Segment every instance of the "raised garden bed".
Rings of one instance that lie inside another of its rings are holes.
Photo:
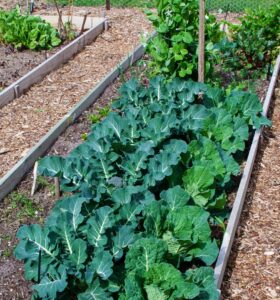
[[[87,45],[94,41],[97,37],[105,28],[105,18],[95,18],[93,22],[93,27],[89,30],[67,45],[63,47],[62,45],[59,51],[55,50],[52,50],[53,55],[49,57],[49,54],[45,53],[34,53],[35,58],[37,57],[40,63],[45,56],[45,61],[37,66],[35,61],[32,60],[33,52],[29,51],[25,52],[11,52],[12,57],[9,57],[9,53],[4,55],[1,63],[4,67],[3,77],[2,81],[5,82],[7,76],[13,78],[13,79],[19,77],[19,79],[0,92],[0,108],[21,95],[26,91],[34,84],[40,81],[48,74],[53,71],[66,62],[79,52]],[[10,64],[11,60],[14,64],[15,57],[17,62],[18,60],[20,65],[13,65],[14,74],[9,74]],[[24,58],[29,57],[28,64]],[[28,70],[31,71],[26,74],[23,73]],[[5,86],[10,81],[8,81],[2,85]],[[17,69],[17,67],[21,69],[20,73]],[[25,76],[20,77],[21,73]],[[4,48],[6,52],[8,48]],[[36,67],[32,69],[35,65]]]
[[[25,259],[29,279],[35,281],[34,288],[40,297],[56,298],[57,293],[69,294],[66,286],[78,288],[72,291],[80,299],[95,296],[96,291],[105,299],[120,289],[121,299],[129,299],[136,293],[153,300],[155,295],[168,299],[171,294],[177,299],[190,299],[201,296],[218,299],[218,295],[213,278],[213,264],[215,260],[222,231],[227,226],[215,270],[216,285],[220,286],[247,189],[262,130],[261,125],[269,124],[268,120],[261,116],[262,108],[255,95],[230,90],[226,92],[199,83],[187,82],[177,79],[167,83],[161,76],[140,84],[132,80],[122,87],[120,99],[113,104],[114,111],[101,122],[93,126],[92,134],[82,134],[85,143],[74,150],[67,158],[59,157],[42,159],[39,168],[41,175],[59,177],[66,197],[56,204],[43,230],[39,225],[23,226],[17,234],[21,241],[14,254],[20,259]],[[219,218],[219,210],[225,213],[226,193],[238,182],[239,166],[246,156],[245,145],[250,149],[237,194],[228,223]],[[264,103],[263,114],[267,113],[279,71],[280,59],[279,55]],[[89,117],[93,123],[108,115],[109,109],[105,108],[98,113]],[[119,268],[124,269],[122,257],[126,252],[125,267],[126,280],[119,283]],[[55,268],[60,264],[58,271],[51,268],[46,272],[45,259]],[[72,273],[79,278],[79,283],[68,275],[76,269],[82,273]],[[49,231],[57,238],[53,242],[55,249],[49,242]],[[41,183],[49,187],[48,180],[41,178]],[[83,105],[75,107],[79,113],[84,109]],[[101,93],[101,87],[97,86],[96,97]],[[187,43],[191,42],[191,36],[185,36]],[[48,289],[49,284],[55,285],[53,290]],[[249,143],[249,134],[255,135]],[[113,273],[113,264],[115,277],[108,279]],[[60,258],[56,259],[57,254],[60,250]],[[60,125],[65,126],[66,118]],[[259,128],[255,133],[253,126]],[[30,202],[20,199],[25,204]],[[136,210],[131,206],[136,203]],[[116,76],[120,73],[115,69]],[[223,125],[225,131],[220,130]],[[136,259],[139,263],[132,263]]]
[[[68,154],[70,150],[77,146],[77,141],[81,135],[83,133],[88,131],[88,127],[89,125],[88,123],[90,112],[87,112],[85,115],[83,112],[81,119],[78,119],[78,122],[70,126],[70,127],[62,137],[58,139],[58,141],[52,148],[51,153],[54,154],[64,155]],[[21,288],[16,290],[11,291],[13,294],[17,293],[21,293],[26,296],[29,290],[29,285],[22,281],[22,277],[17,275],[15,277],[15,271],[14,267],[18,266],[18,262],[13,261],[12,265],[9,263],[11,262],[10,258],[6,258],[3,262],[4,262],[3,276],[2,281],[4,282],[3,287],[4,295],[8,295],[7,292],[5,281],[7,274],[12,274],[12,282],[17,285],[19,279],[21,282]],[[48,199],[52,198],[55,202],[54,195],[50,197],[50,193],[54,192],[52,188],[53,184],[50,181],[49,183],[45,183],[45,187],[43,189],[39,190],[38,194],[34,196],[36,206],[39,205],[39,206],[34,209],[38,209],[38,216],[40,219],[42,214],[44,215],[49,211],[50,207],[50,203],[46,206],[44,206],[44,211],[40,212],[39,208],[41,205],[39,199]],[[101,98],[102,106],[107,104],[109,100],[116,97],[116,89],[120,84],[119,78],[118,81],[111,86],[106,89],[105,94]],[[30,191],[32,183],[32,175],[30,174],[23,182],[16,193],[19,195],[26,194]],[[6,248],[10,248],[7,244],[9,240],[7,237],[7,240],[4,244]],[[274,84],[275,80],[275,76],[273,76],[272,81],[270,87]],[[217,281],[221,281],[221,275],[217,276]],[[271,96],[271,92],[267,96],[267,100]],[[8,265],[11,270],[7,271]],[[256,149],[254,145],[252,145],[252,148]],[[101,103],[99,99],[97,103]],[[223,263],[225,266],[225,262],[223,259]],[[84,123],[88,125],[84,126]],[[11,240],[14,242],[14,238]],[[140,50],[140,55],[142,52]],[[11,201],[7,199],[6,201]],[[242,185],[241,183],[240,189]],[[232,231],[231,237],[233,233]],[[216,266],[216,270],[218,269]]]

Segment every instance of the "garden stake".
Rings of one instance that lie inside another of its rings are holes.
[[[31,193],[31,196],[34,196],[37,186],[37,176],[38,162],[36,161],[34,166],[33,175],[33,181]]]
[[[110,4],[110,0],[106,0],[106,10],[110,10],[111,6]]]
[[[54,178],[55,186],[55,196],[57,200],[60,198],[60,189],[59,178],[57,177]]]
[[[199,13],[199,52],[198,71],[198,81],[203,83],[204,82],[205,70],[205,53],[204,55],[205,49],[204,50],[205,46],[205,0],[200,0]]]
[[[39,249],[39,253],[38,264],[38,285],[40,283],[40,279],[41,269],[41,249]]]
[[[89,14],[89,12],[86,12],[84,15],[83,21],[80,33],[81,35],[84,31],[84,29],[87,17]]]

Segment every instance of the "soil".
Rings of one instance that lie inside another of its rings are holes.
[[[35,67],[44,61],[64,47],[68,43],[66,42],[60,46],[48,51],[41,51],[37,52],[29,50],[22,50],[24,51],[17,50],[10,46],[0,45],[0,91],[14,82],[26,74],[30,71]]]
[[[280,88],[276,92],[276,98],[269,115],[272,119],[273,124],[271,128],[266,128],[263,135],[263,138],[252,175],[251,182],[247,194],[236,238],[234,242],[222,288],[224,299],[228,300],[232,299],[237,300],[241,299],[248,300],[255,299],[257,300],[280,299],[280,240],[279,242],[280,230],[279,224],[280,216],[280,180],[280,123],[279,119],[280,111]]]

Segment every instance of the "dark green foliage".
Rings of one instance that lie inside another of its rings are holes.
[[[50,49],[57,46],[61,43],[57,30],[48,23],[44,22],[40,17],[30,16],[26,15],[26,16],[20,14],[19,7],[11,11],[0,11],[0,42],[7,44],[13,45],[16,49],[25,49],[23,48],[34,50]]]
[[[121,87],[121,98],[114,103],[113,110],[103,121],[93,125],[86,141],[75,149],[68,157],[47,157],[41,160],[39,167],[40,175],[60,177],[61,189],[73,194],[58,201],[42,229],[39,225],[23,226],[18,233],[19,243],[15,251],[16,257],[25,261],[26,279],[37,281],[39,249],[42,254],[40,283],[34,285],[34,295],[46,300],[71,297],[76,297],[80,300],[89,299],[149,299],[218,299],[211,266],[218,255],[217,243],[212,237],[209,221],[211,214],[223,211],[226,203],[225,187],[235,175],[239,174],[239,166],[235,159],[236,154],[244,151],[249,132],[269,122],[262,117],[258,98],[245,92],[231,93],[228,97],[224,91],[213,89],[203,84],[175,79],[168,83],[160,76],[150,81],[149,88],[132,79]],[[197,99],[199,92],[204,92],[204,100]]]
[[[157,15],[151,12],[147,12],[149,18],[155,27],[157,32],[157,36],[151,40],[148,46],[148,52],[152,59],[150,66],[154,74],[159,74],[172,78],[176,77],[197,79],[198,69],[198,32],[199,24],[198,1],[194,0],[157,0]],[[206,74],[208,74],[213,70],[212,58],[214,51],[212,45],[220,40],[222,33],[219,29],[219,25],[215,22],[215,17],[207,14],[206,17],[206,55],[207,59],[206,68]]]
[[[233,71],[238,73],[239,77],[245,78],[250,77],[257,71],[262,73],[269,72],[268,68],[276,58],[279,53],[280,41],[280,5],[275,5],[267,9],[258,9],[250,11],[247,11],[246,15],[241,18],[241,25],[235,25],[229,24],[230,40],[225,40],[221,43],[222,61],[223,69],[230,72]]]

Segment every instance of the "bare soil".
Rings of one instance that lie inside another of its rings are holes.
[[[263,140],[260,148],[252,175],[251,183],[248,190],[237,234],[230,257],[222,289],[224,299],[229,300],[257,300],[280,299],[280,228],[279,224],[280,216],[280,138],[280,88],[276,93],[276,97],[274,105],[269,114],[272,119],[273,124],[272,128],[266,128],[263,135]]]
[[[0,91],[10,85],[23,76],[57,52],[69,42],[66,42],[59,46],[48,51],[37,51],[39,52],[28,50],[17,50],[13,47],[9,46],[0,45]]]

